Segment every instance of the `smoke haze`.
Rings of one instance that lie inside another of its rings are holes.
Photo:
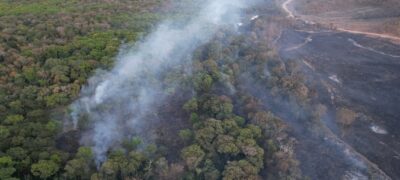
[[[195,48],[207,42],[220,27],[227,26],[234,28],[235,24],[239,22],[240,12],[250,3],[243,0],[208,0],[200,4],[203,4],[199,11],[192,16],[187,22],[179,25],[177,22],[167,21],[162,23],[146,38],[140,43],[128,49],[125,49],[118,55],[116,65],[111,71],[100,73],[90,79],[88,85],[81,90],[81,98],[72,105],[72,116],[74,127],[77,128],[78,121],[83,115],[87,115],[89,120],[92,124],[91,129],[84,133],[84,137],[81,141],[84,145],[91,146],[95,154],[98,165],[105,160],[107,151],[112,147],[119,144],[122,138],[133,134],[140,126],[140,124],[145,123],[143,117],[151,113],[155,105],[165,97],[162,84],[157,81],[162,77],[161,72],[166,71],[169,66],[177,65],[183,62],[188,58]]]

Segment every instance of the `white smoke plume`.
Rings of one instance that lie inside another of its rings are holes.
[[[110,72],[102,73],[91,78],[88,85],[82,89],[81,96],[72,106],[72,112],[71,114],[75,128],[82,114],[86,114],[92,124],[92,129],[86,132],[85,139],[82,143],[92,147],[96,157],[95,161],[99,164],[105,160],[107,151],[120,142],[123,137],[127,135],[126,132],[133,132],[140,124],[145,123],[143,117],[152,112],[152,110],[157,102],[162,101],[164,95],[162,85],[156,81],[160,78],[160,74],[166,67],[177,65],[183,62],[199,46],[209,41],[219,28],[226,26],[234,28],[236,23],[240,20],[241,11],[249,5],[249,0],[205,0],[201,2],[202,6],[186,23],[180,23],[168,21],[162,23],[146,38],[142,42],[120,54],[117,58],[116,66]]]

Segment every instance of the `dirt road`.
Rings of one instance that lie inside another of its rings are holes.
[[[344,32],[353,34],[357,34],[364,35],[372,37],[385,39],[390,40],[397,43],[400,43],[400,37],[384,34],[375,33],[371,32],[360,31],[342,28],[338,27],[340,28],[335,29],[342,32]],[[294,8],[290,8],[290,5],[295,1],[293,0],[286,0],[281,6],[283,10],[287,13],[289,18],[293,18],[304,21],[305,22],[309,22],[308,20],[304,19],[302,19],[302,15],[296,15],[296,12],[292,9]]]

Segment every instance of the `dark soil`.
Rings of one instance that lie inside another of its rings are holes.
[[[355,46],[350,40],[351,39],[364,46],[386,53],[400,55],[400,47],[384,41],[357,35],[330,32],[313,34],[291,30],[286,30],[279,42],[281,56],[288,59],[304,60],[309,63],[303,67],[308,77],[318,80],[319,86],[323,91],[319,92],[321,102],[329,108],[331,112],[340,107],[346,107],[350,108],[358,113],[357,121],[348,127],[337,128],[334,116],[325,121],[325,126],[329,128],[340,138],[378,167],[393,179],[400,179],[400,159],[399,155],[400,149],[400,128],[400,90],[400,59]],[[346,162],[341,162],[341,158],[330,151],[323,150],[317,148],[322,145],[314,141],[315,149],[300,142],[298,156],[307,171],[314,169],[313,179],[335,179],[335,173],[330,173],[346,167]],[[301,48],[290,51],[284,49],[301,43],[311,35],[312,41]],[[378,125],[386,130],[388,134],[378,134],[371,130],[371,125]],[[329,86],[335,99],[331,101],[330,94],[327,89],[323,90],[325,86]],[[310,153],[315,154],[315,158],[324,160],[311,160]],[[331,76],[336,76],[340,82],[333,81]],[[313,174],[312,171],[306,174]]]

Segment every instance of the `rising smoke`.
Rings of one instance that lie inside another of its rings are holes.
[[[138,130],[141,124],[146,123],[144,117],[152,112],[155,105],[165,97],[162,86],[159,82],[161,72],[166,71],[168,67],[178,65],[184,62],[196,48],[210,40],[219,28],[228,26],[233,28],[239,21],[241,10],[249,6],[249,2],[245,0],[206,0],[201,2],[202,6],[186,23],[179,23],[170,21],[166,21],[162,23],[146,38],[140,43],[120,53],[117,58],[116,66],[111,71],[104,73],[100,73],[89,80],[89,84],[81,90],[81,98],[72,105],[72,116],[74,127],[77,128],[78,121],[84,113],[92,124],[92,128],[84,133],[84,139],[81,141],[84,145],[91,146],[95,154],[96,162],[99,164],[105,160],[107,152],[114,146],[119,144],[122,139],[127,136]]]

